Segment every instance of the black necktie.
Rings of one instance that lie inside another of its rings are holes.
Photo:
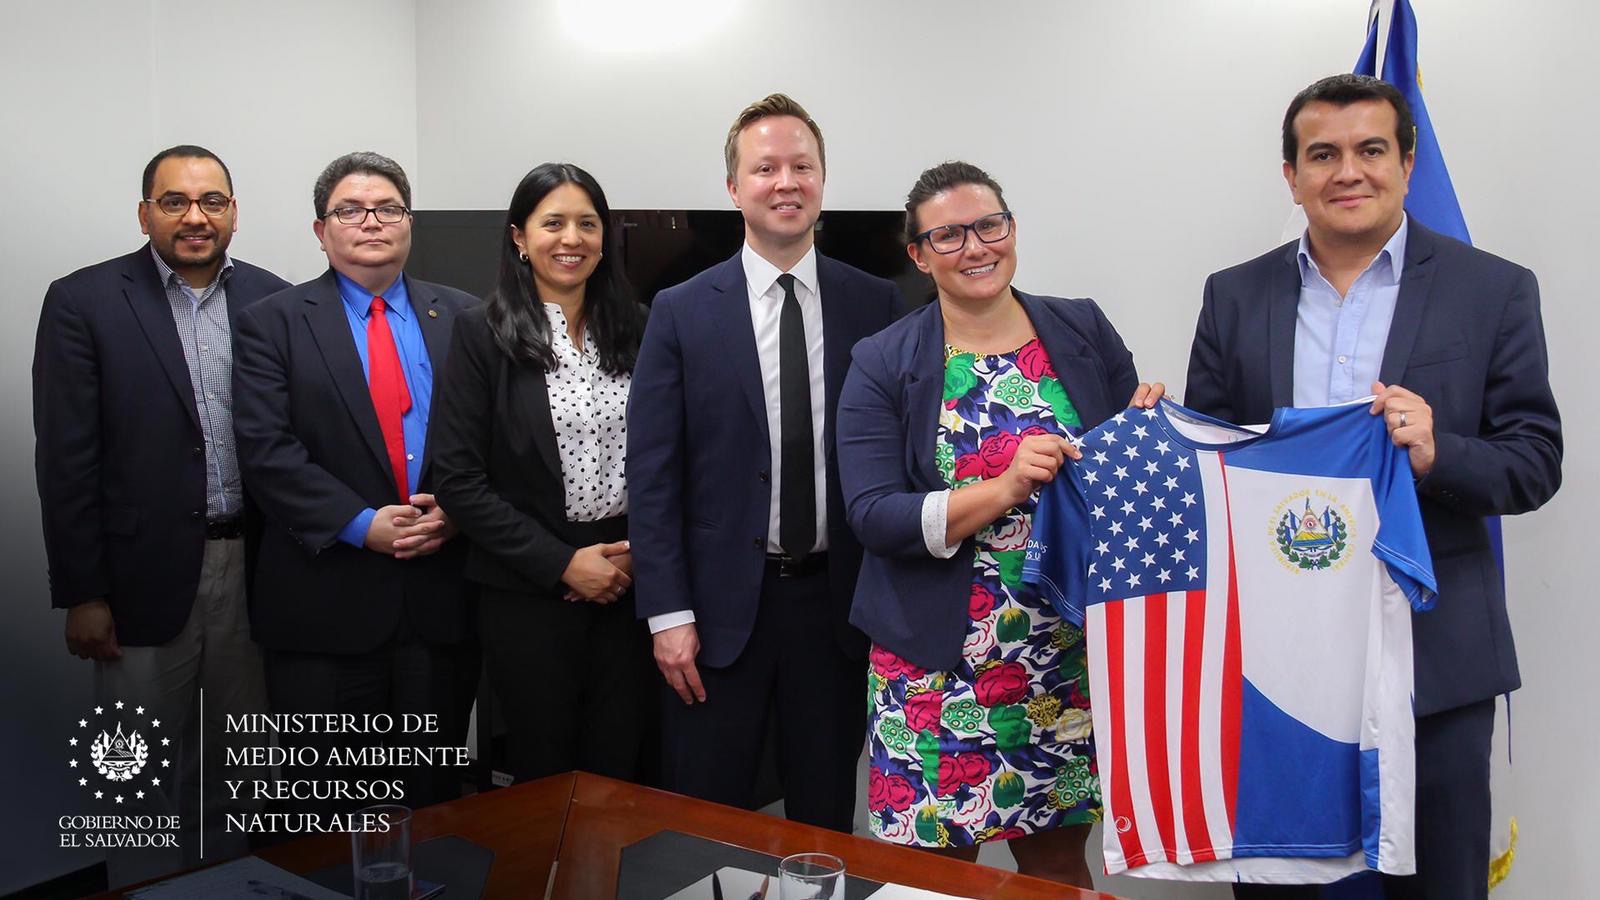
[[[777,279],[784,292],[779,333],[781,464],[779,543],[786,555],[795,560],[803,559],[814,546],[816,537],[816,503],[814,479],[813,428],[808,356],[803,317],[795,291],[795,277],[784,273]]]

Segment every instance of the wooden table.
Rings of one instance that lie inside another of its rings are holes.
[[[966,896],[984,898],[1068,898],[1074,900],[1111,897],[873,840],[839,833],[584,773],[568,773],[417,810],[412,823],[414,842],[454,833],[495,851],[485,898],[541,898],[554,861],[558,861],[552,897],[577,900],[615,897],[622,847],[667,829],[782,857],[796,852],[819,851],[843,857],[852,875]],[[259,856],[290,871],[305,873],[349,860],[350,838],[343,833],[316,835],[261,851]]]

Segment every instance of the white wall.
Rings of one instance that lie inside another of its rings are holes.
[[[1277,152],[1281,113],[1295,91],[1324,74],[1351,68],[1363,35],[1366,0],[1100,2],[1035,0],[1007,3],[711,0],[677,5],[701,33],[679,41],[658,25],[654,47],[627,52],[584,44],[557,4],[470,0],[418,7],[419,149],[428,204],[500,208],[523,171],[546,159],[572,159],[593,171],[618,207],[725,207],[720,150],[728,122],[743,104],[771,90],[786,90],[807,105],[829,138],[829,207],[896,209],[920,169],[947,158],[969,158],[1000,178],[1020,219],[1019,284],[1031,290],[1099,298],[1136,353],[1143,373],[1180,389],[1203,277],[1275,245],[1290,205]],[[1573,0],[1509,6],[1487,0],[1415,0],[1429,107],[1477,245],[1531,266],[1541,277],[1555,388],[1568,409],[1566,486],[1545,511],[1507,523],[1511,602],[1526,687],[1515,699],[1516,768],[1501,779],[1497,805],[1521,821],[1517,869],[1497,897],[1577,896],[1588,877],[1584,849],[1600,840],[1600,782],[1592,763],[1599,731],[1584,699],[1600,677],[1600,661],[1577,642],[1600,628],[1580,562],[1592,532],[1586,513],[1597,501],[1595,424],[1579,413],[1579,386],[1591,379],[1593,212],[1600,201],[1587,161],[1598,137],[1590,88],[1600,77],[1590,40],[1600,22],[1593,5]],[[1104,878],[1108,890],[1140,897],[1217,896],[1217,892]],[[579,7],[619,26],[620,2]]]
[[[8,3],[0,36],[0,120],[7,124],[0,146],[0,192],[8,211],[0,217],[0,322],[0,382],[11,387],[0,405],[0,500],[9,515],[4,544],[4,627],[0,629],[0,771],[5,772],[5,802],[0,805],[0,894],[88,864],[94,857],[54,848],[57,815],[84,812],[62,756],[67,726],[89,703],[92,667],[64,652],[61,613],[50,610],[34,481],[29,371],[39,303],[50,281],[76,268],[133,250],[142,244],[136,218],[140,174],[154,151],[179,143],[198,143],[218,153],[232,170],[241,213],[232,252],[294,280],[307,280],[325,267],[311,230],[311,184],[322,165],[349,149],[377,149],[414,168],[417,156],[414,7],[410,1],[342,0],[338,3],[285,0],[268,5],[222,0],[201,4],[77,0],[54,3]],[[354,64],[340,62],[336,53],[364,53]]]
[[[391,154],[412,171],[420,208],[500,208],[525,170],[546,159],[572,159],[596,173],[616,207],[724,207],[720,147],[729,120],[744,103],[774,89],[791,92],[811,109],[829,137],[829,206],[896,209],[919,170],[944,158],[969,157],[1000,178],[1020,219],[1020,285],[1032,291],[1098,297],[1121,328],[1147,376],[1180,387],[1203,276],[1275,244],[1289,207],[1276,156],[1279,120],[1290,95],[1320,75],[1349,69],[1360,46],[1366,0],[1012,1],[713,0],[568,4],[506,0],[183,5],[107,3],[14,6],[0,48],[0,108],[14,136],[0,147],[9,214],[1,218],[0,308],[17,324],[0,335],[0,376],[22,393],[38,300],[51,277],[135,245],[132,181],[152,150],[177,141],[210,142],[233,166],[243,207],[237,252],[298,281],[322,266],[306,229],[308,188],[318,166],[361,145]],[[1587,267],[1600,193],[1586,171],[1598,134],[1590,88],[1600,77],[1591,42],[1600,14],[1579,0],[1510,5],[1482,0],[1416,0],[1429,105],[1477,244],[1534,268],[1542,282],[1555,388],[1568,409],[1566,487],[1543,512],[1507,523],[1512,605],[1526,688],[1515,696],[1516,766],[1503,781],[1499,802],[1521,820],[1518,866],[1499,898],[1582,895],[1587,848],[1600,841],[1600,781],[1590,761],[1600,734],[1586,697],[1600,678],[1600,656],[1578,645],[1600,622],[1580,574],[1597,492],[1595,422],[1578,414],[1594,317]],[[45,609],[26,400],[0,407],[0,490],[14,512],[12,598],[3,636],[5,717],[30,737],[6,740],[6,772],[48,773],[42,739],[87,689],[87,674],[60,651],[60,616]],[[154,41],[167,34],[186,41],[226,37],[222,57],[155,63]],[[697,33],[677,40],[673,21],[653,24],[643,45],[580,36],[646,20],[659,5]],[[21,808],[59,796],[41,782],[0,813],[6,831],[33,840],[41,819]],[[1218,896],[1226,893],[1110,879],[1102,886],[1138,898]],[[336,49],[395,50],[394,60],[346,67],[329,59]],[[71,866],[26,842],[31,865]],[[66,685],[41,697],[24,694],[28,682]]]

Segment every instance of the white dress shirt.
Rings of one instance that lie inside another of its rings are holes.
[[[768,553],[783,553],[779,543],[781,471],[780,321],[785,292],[776,279],[785,272],[756,253],[747,242],[740,253],[747,286],[750,312],[759,362],[769,435],[770,471],[770,508],[767,545]],[[801,309],[809,366],[817,540],[811,552],[827,550],[827,514],[826,449],[824,443],[826,388],[825,383],[823,319],[814,246],[787,272],[795,278],[795,293]],[[692,609],[648,617],[648,624],[652,633],[695,621]]]

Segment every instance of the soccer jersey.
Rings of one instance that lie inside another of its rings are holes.
[[[1293,883],[1329,882],[1368,868],[1392,874],[1415,872],[1411,611],[1431,607],[1435,583],[1407,458],[1366,402],[1319,409],[1278,409],[1270,425],[1239,429],[1164,401],[1154,410],[1129,409],[1081,437],[1082,458],[1044,486],[1024,569],[1069,620],[1085,624],[1093,725],[1105,808],[1104,851],[1107,872],[1187,880]]]

